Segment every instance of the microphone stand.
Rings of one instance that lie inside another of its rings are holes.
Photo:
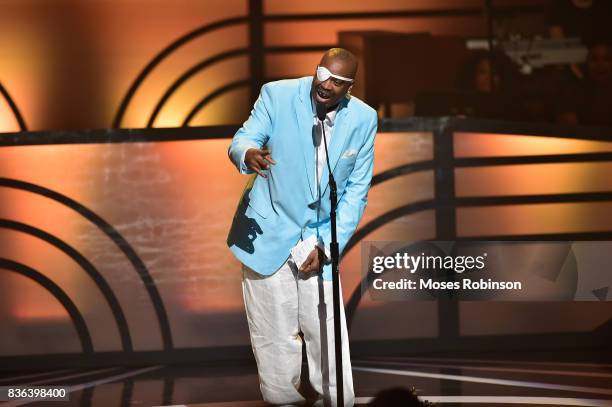
[[[339,245],[337,240],[336,219],[337,195],[337,187],[330,164],[328,150],[328,146],[325,133],[324,121],[326,114],[326,110],[325,106],[321,104],[317,104],[316,109],[322,132],[325,149],[327,166],[329,174],[330,202],[331,241],[330,246],[330,250],[332,265],[333,310],[334,316],[334,333],[335,355],[336,386],[337,398],[337,406],[344,406],[343,389],[343,373],[342,352],[340,300],[339,268]]]

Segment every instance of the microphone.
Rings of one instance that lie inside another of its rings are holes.
[[[327,107],[322,103],[318,103],[317,101],[316,106],[316,113],[317,117],[320,122],[325,149],[326,159],[329,175],[329,181],[331,189],[332,195],[335,195],[335,182],[331,168],[329,159],[328,148],[325,131],[324,123],[325,117],[326,119]],[[334,198],[334,205],[335,203],[335,196]]]
[[[325,120],[326,114],[326,107],[324,104],[320,103],[316,103],[316,114],[319,120],[322,122]]]

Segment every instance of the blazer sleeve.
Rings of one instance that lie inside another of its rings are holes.
[[[359,151],[356,160],[355,165],[348,179],[344,192],[340,198],[338,203],[336,216],[337,234],[339,246],[339,252],[341,255],[345,247],[355,230],[362,216],[367,203],[367,197],[371,182],[373,170],[374,152],[374,145],[378,120],[375,113],[372,119],[369,123],[367,129],[366,141]],[[331,226],[328,222],[327,225],[320,235],[325,247],[325,252],[328,253],[331,241]],[[327,263],[331,260],[327,258]]]
[[[237,132],[234,136],[228,150],[229,158],[241,174],[250,174],[255,173],[244,165],[244,157],[248,149],[253,148],[262,148],[267,142],[270,136],[272,129],[272,116],[273,108],[271,90],[269,84],[265,84],[262,88],[259,96],[247,120]]]

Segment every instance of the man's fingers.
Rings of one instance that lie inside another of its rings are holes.
[[[312,260],[309,256],[304,262],[300,268],[300,271],[306,271],[310,266],[310,262],[311,264]]]
[[[319,263],[317,259],[316,258],[310,263],[308,272],[318,272],[319,270]]]
[[[269,167],[269,165],[267,161],[261,156],[256,156],[256,158],[255,159],[260,168],[264,169],[268,169]]]
[[[264,178],[267,178],[267,175],[260,170],[261,169],[256,168],[252,168],[253,170],[254,171],[260,176]]]
[[[267,155],[263,158],[267,161],[272,164],[276,164],[276,163],[272,158],[270,155]]]
[[[263,157],[267,150],[254,149],[250,149],[247,153],[249,154],[248,160],[245,160],[248,167],[255,172],[260,176],[267,178],[267,175],[262,171],[269,168],[269,164],[267,162]],[[251,150],[253,152],[251,155]]]
[[[307,271],[310,267],[310,266],[314,259],[314,257],[311,252],[308,256],[300,268],[300,271],[304,271],[303,272]]]
[[[309,255],[302,265],[300,269],[301,272],[305,272],[307,273],[314,272],[318,272],[319,268],[320,268],[320,264],[318,260],[318,254],[317,249],[314,249]]]
[[[247,155],[245,161],[248,167],[262,177],[267,178],[263,171],[269,169],[270,164],[277,164],[272,158],[269,150],[266,148],[260,149],[252,148],[247,151]]]
[[[263,172],[256,160],[252,160],[254,161],[250,163],[249,168],[256,172],[258,175],[264,177],[262,178],[267,178],[266,174],[264,173]]]
[[[276,162],[272,159],[270,150],[266,148],[262,149],[257,151],[259,152],[261,158],[272,164],[276,164]]]

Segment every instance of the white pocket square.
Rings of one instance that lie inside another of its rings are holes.
[[[357,155],[357,150],[353,149],[347,149],[349,150],[344,150],[346,151],[342,154],[342,158],[348,158],[353,157]]]

